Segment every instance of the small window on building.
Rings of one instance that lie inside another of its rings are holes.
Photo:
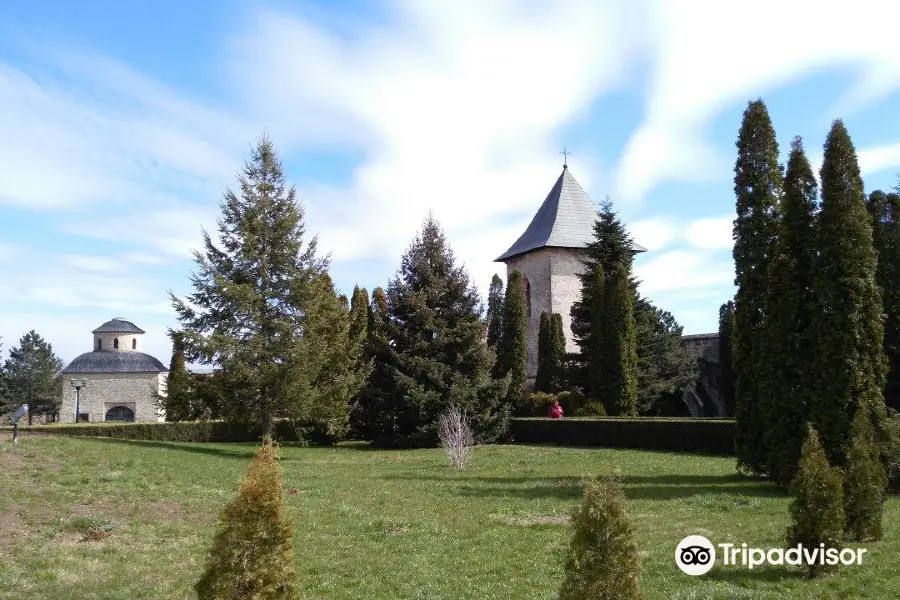
[[[114,349],[119,349],[119,342],[118,338],[115,338],[114,341]]]
[[[89,422],[89,413],[79,413],[78,418],[78,422]]]
[[[123,406],[116,406],[107,411],[105,418],[106,421],[113,421],[134,422],[134,413],[130,408]]]
[[[102,348],[102,341],[101,339],[97,339],[96,349],[99,350],[103,349]]]
[[[137,345],[137,341],[136,338],[133,338],[132,341],[132,349],[135,350]]]

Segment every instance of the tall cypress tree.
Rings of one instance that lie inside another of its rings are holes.
[[[734,416],[735,408],[735,383],[733,365],[734,321],[734,301],[729,301],[720,306],[719,317],[718,341],[720,368],[720,389],[727,416]]]
[[[807,403],[816,386],[816,378],[810,376],[816,358],[814,352],[813,316],[816,309],[813,298],[815,273],[816,247],[815,215],[818,186],[811,167],[803,148],[801,139],[797,137],[793,141],[785,175],[783,196],[780,203],[778,233],[773,259],[770,265],[765,312],[766,325],[761,365],[767,376],[761,379],[759,406],[765,425],[764,441],[767,455],[767,473],[777,482],[788,486],[794,475],[806,433]]]
[[[181,332],[175,331],[170,331],[170,335],[173,345],[173,351],[167,376],[166,395],[163,400],[165,411],[166,421],[183,421],[195,418],[193,407],[193,392],[191,384],[191,377],[186,367],[185,360],[183,338]]]
[[[763,438],[765,426],[758,405],[761,381],[770,374],[764,371],[762,354],[767,276],[773,255],[777,222],[776,208],[782,189],[782,171],[778,161],[778,148],[774,128],[763,100],[750,101],[745,111],[737,142],[738,155],[735,165],[734,186],[737,216],[734,225],[734,256],[736,272],[735,326],[734,347],[735,396],[737,428],[735,442],[739,467],[758,473],[765,471],[765,456]]]
[[[62,394],[62,385],[60,375],[63,368],[63,361],[56,356],[51,345],[32,329],[22,336],[17,347],[11,347],[4,368],[6,379],[7,392],[15,405],[28,403],[28,424],[31,425],[33,415],[40,415],[57,410]]]
[[[551,318],[550,314],[546,312],[541,312],[538,341],[538,363],[535,381],[535,392],[549,392],[550,388],[552,352],[553,352],[551,337]]]
[[[553,313],[551,317],[550,328],[550,346],[551,346],[549,366],[550,378],[550,383],[549,392],[554,393],[562,391],[566,388],[566,384],[564,370],[564,366],[566,355],[566,344],[565,335],[562,322],[562,315],[558,313]]]
[[[509,375],[509,384],[506,401],[509,406],[513,407],[522,402],[526,393],[526,367],[528,348],[527,326],[528,322],[528,309],[523,275],[518,271],[514,271],[509,274],[503,308],[503,325],[501,338],[498,345],[494,377],[499,379]]]
[[[841,466],[845,464],[852,415],[857,408],[864,407],[881,416],[884,412],[883,390],[887,365],[883,349],[884,334],[881,293],[876,280],[877,262],[870,219],[867,211],[855,148],[843,123],[836,119],[826,140],[821,171],[821,210],[818,216],[820,253],[817,265],[815,287],[817,305],[814,337],[818,371],[809,410],[810,421],[818,431],[830,463]]]
[[[437,444],[437,427],[439,418],[452,403],[465,412],[476,435],[481,441],[492,441],[504,433],[508,425],[509,410],[502,400],[506,390],[504,380],[496,381],[490,377],[491,354],[485,342],[479,296],[464,267],[455,265],[455,257],[438,223],[429,215],[421,231],[403,255],[400,267],[387,288],[387,344],[384,350],[388,377],[378,381],[378,393],[382,401],[373,437],[376,445],[411,446],[433,446]]]
[[[588,334],[583,338],[582,349],[583,360],[586,366],[587,373],[588,395],[593,399],[605,404],[608,400],[603,397],[605,390],[604,385],[610,375],[606,370],[609,363],[606,354],[608,347],[606,342],[604,325],[605,319],[605,287],[606,277],[603,265],[599,264],[594,267],[591,289],[591,309]],[[611,407],[607,406],[608,413]],[[573,317],[573,329],[575,328]]]
[[[887,357],[889,366],[885,388],[885,403],[895,410],[900,410],[900,193],[885,193],[877,189],[869,195],[868,205],[873,227],[873,239],[877,254],[877,280],[882,293],[884,313],[884,351]]]
[[[348,337],[349,316],[339,301],[327,272],[328,260],[317,256],[316,240],[305,241],[304,212],[297,202],[295,189],[286,184],[282,164],[271,141],[264,137],[257,144],[238,179],[240,194],[227,189],[220,204],[222,215],[218,222],[218,244],[204,231],[204,252],[195,252],[196,271],[190,280],[195,291],[184,300],[170,296],[182,327],[186,360],[218,365],[217,380],[227,392],[227,402],[220,407],[226,419],[260,424],[264,435],[270,435],[278,418],[319,425],[337,434],[346,424],[349,401],[363,384],[366,373],[358,358],[362,348]]]
[[[351,410],[350,419],[351,434],[357,439],[372,440],[383,432],[395,431],[396,427],[394,420],[396,414],[391,408],[391,391],[393,387],[394,362],[390,344],[390,322],[385,291],[379,286],[373,290],[369,311],[365,349],[365,356],[372,364],[372,369]]]
[[[608,414],[633,416],[637,415],[637,361],[632,288],[630,284],[628,272],[624,264],[619,264],[607,279],[605,284],[602,322],[604,345],[603,357],[608,362],[602,370],[606,375],[602,382],[603,396]]]
[[[499,342],[502,334],[503,291],[503,283],[498,274],[494,274],[491,280],[488,296],[487,323],[487,343],[489,347],[495,348]]]
[[[351,339],[356,340],[361,344],[366,340],[370,307],[368,293],[366,289],[355,285],[350,304],[350,327],[349,334]]]

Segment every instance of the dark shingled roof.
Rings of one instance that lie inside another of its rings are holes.
[[[159,360],[152,356],[141,352],[100,350],[82,354],[75,358],[64,370],[63,374],[76,373],[135,373],[139,372],[152,373],[164,372],[169,371]]]
[[[143,334],[146,332],[135,325],[135,324],[120,317],[114,317],[114,318],[106,322],[91,332],[94,333],[134,333]]]
[[[597,218],[598,208],[564,165],[563,171],[524,233],[507,251],[494,261],[503,262],[522,254],[545,247],[576,248],[585,248],[594,238],[593,226]],[[631,248],[636,252],[645,252],[645,248],[633,243]]]

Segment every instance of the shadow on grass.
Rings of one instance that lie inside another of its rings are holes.
[[[116,444],[148,448],[161,449],[206,455],[211,456],[244,460],[250,460],[256,455],[257,443],[241,443],[229,444],[230,448],[224,448],[185,442],[179,442],[144,440],[133,440],[95,437],[82,439],[90,439],[107,444]]]

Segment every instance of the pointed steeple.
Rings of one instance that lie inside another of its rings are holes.
[[[593,241],[594,235],[593,226],[598,216],[598,208],[571,174],[568,167],[564,164],[562,172],[525,231],[509,249],[494,261],[505,262],[517,256],[545,247],[570,248],[583,248]],[[645,248],[633,243],[632,248],[635,252],[645,252]]]

